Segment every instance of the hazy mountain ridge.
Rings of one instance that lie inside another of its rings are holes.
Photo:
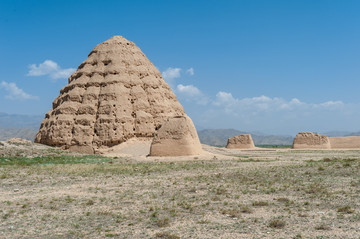
[[[360,136],[360,131],[356,132],[344,131],[329,131],[331,132],[326,132],[321,134],[326,135],[330,137],[338,137],[355,136]]]
[[[233,129],[206,129],[198,131],[199,138],[201,143],[209,145],[225,146],[229,137],[232,137],[241,134],[251,134],[253,140],[255,145],[291,145],[294,139],[292,136],[280,135],[269,135],[263,134],[259,132],[251,133],[253,132],[246,132]]]
[[[0,140],[7,140],[11,138],[16,138],[14,137],[21,138],[31,140],[33,141],[42,121],[44,117],[43,115],[29,115],[13,114],[9,114],[0,112]]]
[[[29,115],[13,114],[9,114],[0,112],[0,128],[20,128],[35,127],[39,127],[44,117],[44,115]]]
[[[11,138],[21,138],[33,141],[38,130],[38,127],[28,127],[24,128],[0,128],[0,140],[3,141],[7,140]]]
[[[345,136],[360,136],[360,131],[358,132],[354,132],[347,135]]]

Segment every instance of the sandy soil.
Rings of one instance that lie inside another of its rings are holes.
[[[202,160],[225,159],[234,159],[233,154],[245,154],[259,152],[260,154],[264,152],[278,152],[282,151],[285,152],[291,149],[268,149],[264,148],[242,149],[228,149],[224,147],[215,147],[207,145],[202,145],[203,150],[200,154],[191,156],[171,157],[168,156],[164,157],[149,156],[150,150],[151,140],[146,138],[142,139],[136,138],[138,139],[133,138],[133,139],[119,145],[104,149],[97,150],[97,153],[109,157],[126,157],[132,160],[142,162],[140,161],[149,162],[159,162],[182,161]]]

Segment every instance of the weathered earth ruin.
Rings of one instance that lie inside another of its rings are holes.
[[[360,136],[349,136],[345,137],[329,137],[330,143],[332,149],[360,149]]]
[[[316,133],[308,132],[301,132],[296,135],[296,136],[293,142],[292,148],[295,149],[331,149],[329,137],[327,136]]]
[[[298,133],[294,140],[293,145],[293,149],[360,149],[360,136],[337,137],[329,137],[327,136],[309,132],[302,132]]]
[[[229,138],[227,142],[226,148],[233,149],[251,149],[255,148],[252,138],[250,134],[243,134],[239,135]]]
[[[161,126],[162,122],[174,117],[180,116],[176,119],[188,119],[181,105],[174,94],[157,69],[134,43],[120,36],[115,36],[110,39],[96,46],[90,53],[88,57],[68,79],[68,84],[60,91],[60,95],[53,101],[53,107],[46,115],[36,136],[35,142],[70,150],[85,153],[94,153],[96,149],[114,146],[135,137],[147,137],[152,138],[157,128]],[[169,143],[175,147],[180,145]],[[192,130],[192,134],[197,131]]]
[[[202,153],[202,148],[198,136],[196,129],[191,119],[187,116],[179,116],[171,118],[164,122],[160,129],[156,132],[151,145],[150,152],[150,156],[175,156],[196,155]]]

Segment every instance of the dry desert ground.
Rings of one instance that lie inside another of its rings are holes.
[[[76,154],[43,145],[30,143],[0,143],[0,238],[173,238],[360,238],[360,150],[307,150],[271,149],[235,150],[203,145],[204,153],[198,156],[176,157],[145,157],[150,144],[146,141],[138,141],[104,152],[106,156]]]

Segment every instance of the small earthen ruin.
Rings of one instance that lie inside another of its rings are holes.
[[[360,149],[360,136],[348,136],[346,137],[329,137],[330,142],[332,150],[333,149]]]
[[[329,149],[331,148],[330,143],[328,136],[322,135],[317,133],[307,132],[301,132],[296,135],[296,136],[293,142],[292,148],[295,149]]]
[[[297,134],[293,142],[292,149],[360,149],[360,136],[337,137],[328,137],[328,136],[310,132],[302,132]]]
[[[235,136],[228,139],[227,143],[226,148],[231,149],[254,149],[255,147],[252,138],[250,134],[242,134]]]
[[[12,138],[8,140],[7,139],[7,143],[14,144],[31,144],[32,142],[32,141],[20,138]]]
[[[185,150],[187,144],[199,148],[197,134],[194,126],[189,124],[189,119],[169,86],[164,80],[160,73],[139,48],[132,42],[120,36],[116,36],[96,46],[90,53],[88,57],[68,79],[68,85],[61,89],[60,94],[53,102],[53,107],[46,115],[35,138],[35,142],[83,153],[92,154],[98,149],[117,145],[135,137],[145,137],[152,138],[159,127],[165,122],[154,143],[154,155],[161,155],[161,151],[158,143],[181,148],[181,150],[173,149],[176,154],[196,152],[198,149]],[[170,141],[166,142],[167,137],[162,134],[165,129],[169,132],[178,133],[182,135],[172,135]],[[177,127],[175,121],[180,123],[180,128],[170,129],[168,127]],[[186,127],[191,128],[190,133],[181,128]],[[195,140],[196,142],[186,142],[186,140]],[[179,137],[179,141],[175,140]]]
[[[196,155],[202,153],[202,148],[198,136],[196,129],[191,119],[187,116],[176,116],[165,121],[155,134],[151,145],[150,152],[150,156],[175,156]]]

